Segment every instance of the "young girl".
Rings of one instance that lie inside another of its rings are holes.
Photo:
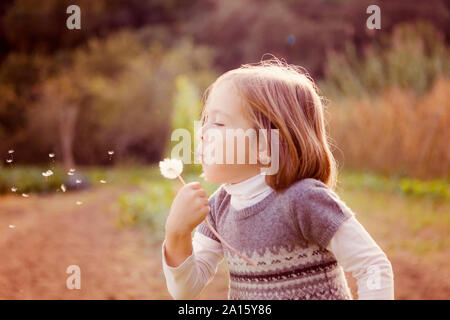
[[[225,257],[230,274],[228,299],[353,299],[345,278],[344,270],[351,273],[357,281],[359,299],[394,299],[392,267],[385,254],[356,219],[354,214],[335,193],[336,165],[328,144],[321,100],[313,81],[296,67],[272,58],[254,65],[247,64],[223,74],[208,88],[202,116],[202,138],[207,144],[210,128],[225,133],[225,129],[279,129],[279,154],[267,152],[270,158],[264,159],[260,153],[256,164],[249,161],[249,150],[245,150],[245,163],[202,163],[206,180],[221,184],[209,199],[198,182],[189,183],[181,188],[174,200],[166,224],[166,236],[162,246],[162,263],[168,289],[174,299],[194,299],[199,295],[217,272],[218,265]],[[251,260],[255,265],[248,263],[228,248],[214,235],[203,221],[206,217],[213,227],[231,246]],[[261,169],[265,160],[274,161],[276,155],[279,162],[278,170],[275,174],[263,175]],[[225,142],[224,157],[231,151]],[[193,240],[191,234],[195,228]]]

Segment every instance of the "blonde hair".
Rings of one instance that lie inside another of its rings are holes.
[[[222,74],[216,81],[207,88],[203,97],[205,104],[211,91],[222,81],[230,80],[236,89],[243,102],[242,109],[246,118],[253,124],[255,129],[267,129],[268,141],[270,141],[270,129],[279,129],[279,170],[275,175],[266,175],[266,183],[277,191],[287,188],[293,183],[304,178],[314,178],[321,181],[332,189],[336,188],[337,164],[330,149],[331,141],[326,132],[324,116],[324,105],[314,82],[309,75],[297,66],[288,64],[276,58],[268,60],[263,60],[255,64],[246,64]],[[270,143],[268,145],[270,154]]]

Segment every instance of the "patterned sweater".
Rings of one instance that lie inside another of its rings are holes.
[[[347,284],[344,272],[332,253],[325,249],[342,222],[354,215],[344,202],[327,186],[319,180],[308,178],[296,182],[281,192],[273,192],[256,204],[237,210],[230,205],[230,195],[221,187],[208,199],[211,209],[208,219],[212,226],[226,239],[229,244],[256,263],[256,267],[251,265],[229,250],[227,246],[222,245],[230,274],[229,299],[249,300],[254,299],[353,299]],[[197,228],[198,232],[216,241],[220,242],[203,221]]]

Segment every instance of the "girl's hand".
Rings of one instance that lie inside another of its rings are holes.
[[[178,192],[172,204],[169,215],[167,219],[165,228],[168,235],[190,235],[194,228],[202,222],[208,214],[210,210],[206,191],[202,189],[199,182],[192,182],[183,186]]]

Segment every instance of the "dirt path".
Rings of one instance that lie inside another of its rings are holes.
[[[116,198],[119,190],[103,189],[95,192],[46,196],[31,196],[27,199],[17,196],[0,197],[0,299],[170,299],[165,284],[161,266],[160,243],[151,243],[149,236],[139,229],[128,230],[116,228],[111,214],[110,205]],[[66,286],[66,270],[69,265],[78,265],[81,270],[81,290],[69,290]],[[78,200],[82,201],[83,205],[75,205]],[[211,292],[212,297],[221,297]]]
[[[167,291],[161,265],[161,241],[151,242],[151,236],[140,229],[118,229],[115,225],[113,211],[111,207],[122,190],[107,187],[84,193],[44,196],[32,196],[25,198],[10,195],[0,197],[0,299],[172,299]],[[438,269],[430,269],[430,265],[419,261],[414,261],[408,256],[395,256],[392,260],[396,274],[396,297],[403,299],[437,299],[448,298],[448,282],[443,282]],[[227,299],[228,277],[225,261],[219,268],[218,274],[201,295],[199,299]],[[78,265],[81,270],[81,290],[70,290],[66,288],[66,270],[69,265]],[[349,283],[355,295],[356,291],[355,282],[349,277]],[[78,200],[83,201],[82,205],[75,205]]]

